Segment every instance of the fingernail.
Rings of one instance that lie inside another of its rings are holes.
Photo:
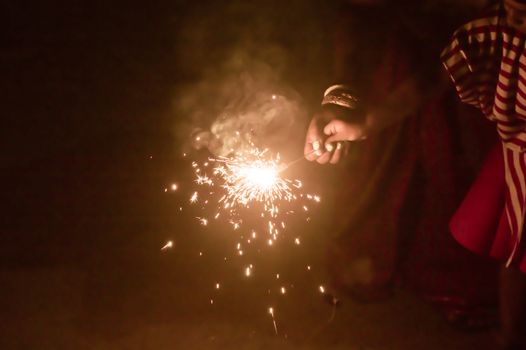
[[[325,147],[328,152],[332,152],[334,148],[334,147],[331,143],[327,143],[326,145],[325,143]]]
[[[316,151],[320,149],[320,142],[318,141],[314,141],[312,144],[313,149]]]
[[[341,142],[337,142],[336,147],[337,150],[339,150],[343,147]]]
[[[319,157],[320,156],[323,154],[320,150],[317,150],[315,153],[315,155]]]

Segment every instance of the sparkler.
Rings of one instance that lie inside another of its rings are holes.
[[[266,151],[260,152],[256,150],[245,156],[239,156],[235,158],[221,158],[214,160],[220,164],[215,169],[214,173],[224,180],[222,187],[226,190],[226,194],[220,199],[226,209],[238,206],[247,206],[254,202],[263,203],[265,212],[271,217],[276,217],[279,211],[276,202],[282,200],[290,202],[296,198],[292,191],[292,186],[300,187],[302,183],[297,180],[295,182],[282,178],[280,175],[279,154],[276,159],[269,158],[265,158]],[[272,224],[269,231],[272,232]]]
[[[243,223],[243,219],[239,212],[241,209],[256,208],[259,212],[259,217],[266,222],[267,231],[270,237],[266,240],[269,246],[273,245],[281,231],[286,228],[285,220],[280,219],[280,206],[284,203],[289,203],[301,199],[319,202],[319,196],[309,194],[305,195],[299,192],[302,187],[301,181],[297,179],[288,179],[282,176],[282,172],[299,160],[288,163],[282,163],[278,154],[274,157],[266,150],[261,151],[254,147],[251,151],[229,157],[211,158],[201,166],[196,162],[191,163],[195,173],[195,183],[200,186],[211,187],[207,194],[214,194],[219,186],[223,194],[215,204],[217,212],[212,216],[217,219],[223,216],[227,218],[234,230],[239,229]],[[190,203],[200,203],[206,206],[210,201],[206,198],[200,199],[203,193],[194,191],[190,198]],[[197,217],[201,224],[205,226],[209,223],[207,218]],[[307,205],[302,205],[303,211],[308,211]],[[256,238],[256,232],[252,231],[252,238]],[[238,255],[244,254],[238,247]],[[212,168],[212,174],[205,173]],[[299,238],[294,241],[299,244]],[[285,214],[295,213],[290,211]]]
[[[246,261],[251,251],[245,244],[251,245],[256,244],[271,246],[277,243],[280,233],[287,229],[287,217],[291,215],[303,216],[309,209],[305,202],[321,202],[318,195],[303,193],[303,185],[300,180],[287,178],[283,175],[284,171],[304,158],[304,156],[288,163],[281,162],[279,154],[272,156],[268,150],[260,150],[254,147],[251,151],[227,157],[208,158],[204,163],[192,162],[192,167],[195,175],[194,182],[198,187],[190,190],[189,204],[205,212],[194,216],[202,226],[211,227],[215,221],[223,221],[232,225],[232,231],[239,234],[239,239],[235,244],[236,258],[227,261],[245,261],[240,268],[243,277],[249,279],[253,278],[255,266]],[[279,335],[273,307],[269,307],[268,311],[272,318],[275,334]],[[282,281],[277,292],[285,297],[291,293],[285,286]],[[300,236],[295,235],[290,238],[295,247],[301,244]],[[174,183],[164,190],[179,191],[179,184]],[[224,287],[216,280],[213,285],[216,292]],[[261,233],[263,229],[268,235],[259,239]],[[161,249],[166,249],[172,246],[170,242]],[[255,224],[255,227],[244,228],[248,224]],[[210,304],[214,305],[214,298],[209,298]],[[275,280],[280,280],[279,272]],[[323,286],[319,290],[324,293]],[[200,258],[204,254],[199,252]]]

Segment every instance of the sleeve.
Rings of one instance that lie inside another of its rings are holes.
[[[492,24],[493,20],[488,18],[483,18],[469,23],[457,30],[454,34],[451,42],[443,51],[441,55],[441,60],[444,67],[455,87],[457,94],[462,102],[472,105],[481,110],[486,114],[491,107],[490,103],[491,99],[487,97],[492,96],[497,82],[499,65],[496,59],[497,41],[498,28]]]

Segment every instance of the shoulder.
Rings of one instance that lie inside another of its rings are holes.
[[[482,38],[480,34],[491,33],[497,32],[503,17],[503,13],[499,5],[494,5],[480,14],[480,15],[468,22],[459,27],[453,34],[453,39],[460,39],[468,37],[476,40],[480,40]]]

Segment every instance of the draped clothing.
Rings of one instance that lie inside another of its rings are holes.
[[[338,187],[332,227],[340,234],[334,241],[327,257],[334,285],[364,299],[382,298],[386,286],[400,284],[410,288],[428,300],[439,305],[449,319],[464,317],[482,322],[492,322],[497,293],[497,264],[492,260],[473,254],[457,244],[449,233],[448,223],[465,194],[491,146],[497,142],[495,132],[474,108],[459,104],[453,90],[436,88],[439,83],[433,65],[424,62],[435,62],[451,31],[449,25],[442,41],[437,39],[439,33],[435,29],[432,45],[422,46],[408,45],[408,32],[403,28],[383,31],[377,40],[355,34],[368,23],[363,15],[364,22],[354,23],[357,15],[352,10],[343,14],[342,30],[335,35],[335,56],[342,60],[333,65],[340,68],[337,82],[345,82],[356,88],[371,107],[381,104],[408,79],[417,78],[422,81],[422,90],[431,90],[413,113],[395,118],[398,122],[369,136],[365,140],[351,143],[337,182],[346,185]],[[369,44],[376,41],[384,43],[376,47]],[[415,46],[427,51],[415,53]]]
[[[507,264],[516,263],[526,272],[526,260],[521,242],[524,229],[524,220],[526,197],[526,36],[506,24],[504,14],[499,5],[482,16],[460,27],[454,34],[451,42],[443,51],[441,56],[442,62],[451,79],[462,102],[469,104],[479,109],[486,118],[494,122],[502,145],[501,155],[493,152],[486,162],[483,171],[451,222],[451,229],[455,238],[466,247],[477,252],[488,252],[493,256],[506,260]]]

